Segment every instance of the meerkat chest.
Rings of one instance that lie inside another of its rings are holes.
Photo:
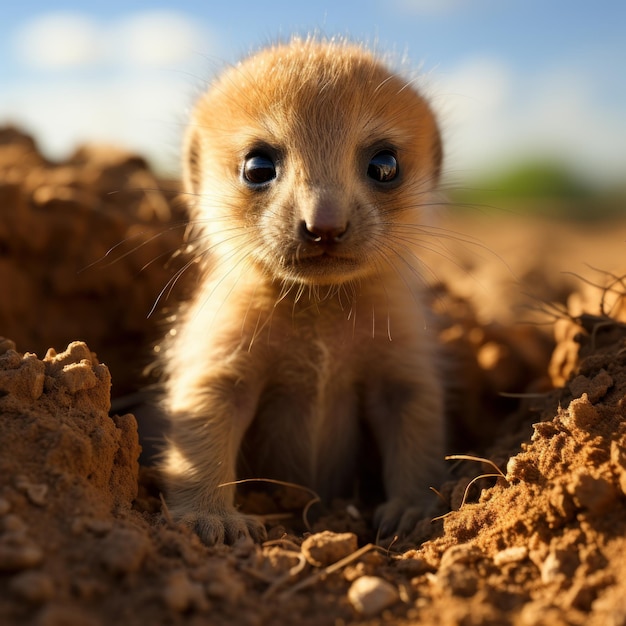
[[[319,320],[312,322],[307,320],[307,324],[299,324],[295,321],[288,331],[275,336],[273,340],[273,357],[268,364],[270,368],[268,378],[273,384],[284,385],[292,389],[297,389],[297,393],[322,398],[334,390],[352,384],[358,376],[359,365],[362,359],[363,346],[360,340],[352,334],[351,329],[344,323],[333,323],[328,320]]]
[[[400,354],[412,350],[413,344],[418,343],[419,316],[394,314],[388,307],[376,307],[371,303],[363,300],[348,307],[340,301],[323,302],[295,312],[291,307],[275,310],[272,321],[266,327],[266,334],[257,345],[267,347],[266,357],[260,364],[267,369],[266,380],[295,389],[302,394],[327,397],[334,393],[345,394],[348,387],[365,384],[367,380],[377,376],[383,376]],[[398,333],[392,341],[392,329]],[[415,312],[414,308],[408,307],[404,311]]]

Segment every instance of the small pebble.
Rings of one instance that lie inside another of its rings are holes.
[[[71,363],[64,366],[62,372],[59,376],[63,384],[68,390],[72,394],[82,390],[87,390],[97,386],[97,380],[91,362],[83,359],[80,363]]]
[[[500,567],[507,564],[520,562],[524,560],[528,557],[528,548],[525,546],[512,546],[514,547],[507,548],[500,551],[494,555],[493,559],[496,566]]]
[[[0,516],[4,516],[10,511],[11,507],[11,505],[9,501],[3,498],[0,498]]]
[[[447,567],[454,564],[462,564],[467,565],[475,562],[484,556],[480,549],[472,545],[466,544],[458,544],[447,549],[442,556],[440,567]]]
[[[18,534],[25,534],[28,528],[27,524],[22,518],[15,514],[7,514],[2,521],[2,527],[3,531]]]
[[[575,503],[580,507],[594,514],[601,515],[610,509],[614,503],[617,497],[617,492],[610,481],[601,476],[593,476],[582,471],[578,471],[574,476],[567,488],[573,497]]]
[[[134,572],[139,570],[147,554],[150,547],[149,540],[144,536],[135,530],[123,528],[114,528],[102,541],[100,552],[100,559],[103,565],[112,573],[118,574]]]
[[[166,605],[170,610],[180,613],[184,612],[193,607],[199,610],[206,610],[209,606],[203,586],[200,583],[191,581],[184,571],[178,571],[170,575],[167,581],[163,594],[163,598]]]
[[[381,578],[373,576],[363,576],[353,582],[348,592],[348,598],[353,607],[361,614],[367,617],[371,617],[378,614],[398,601],[399,597],[399,593],[395,586]]]
[[[7,533],[3,536],[0,542],[0,571],[16,571],[28,569],[38,566],[43,560],[44,554],[40,547],[22,534]]]
[[[48,574],[38,571],[27,571],[14,576],[10,582],[9,586],[10,590],[24,600],[32,604],[38,605],[43,604],[53,599],[55,592],[54,583],[52,579]]]
[[[580,397],[571,401],[566,412],[562,417],[562,421],[566,427],[572,429],[576,427],[585,430],[590,428],[595,424],[600,421],[600,415],[597,410],[590,401],[587,394],[583,393]]]
[[[549,584],[566,576],[566,563],[567,555],[565,551],[561,550],[556,550],[549,553],[540,568],[541,579],[544,584]]]
[[[37,506],[44,506],[46,502],[46,498],[48,491],[48,485],[41,483],[31,483],[26,476],[20,475],[15,478],[15,484],[16,488],[26,495],[31,503]]]
[[[358,520],[362,519],[362,516],[360,512],[354,504],[348,504],[346,507],[346,511],[350,518],[354,520]]]

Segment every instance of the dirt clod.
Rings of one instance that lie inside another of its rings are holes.
[[[356,551],[358,546],[358,539],[356,535],[352,533],[335,533],[328,531],[314,534],[306,538],[303,542],[301,548],[303,554],[308,562],[317,567],[324,567],[338,561],[343,558]]]

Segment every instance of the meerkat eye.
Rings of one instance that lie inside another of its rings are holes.
[[[268,154],[261,152],[256,152],[247,156],[243,164],[242,175],[244,181],[253,187],[258,186],[262,186],[273,180],[276,176],[276,165],[273,160]]]
[[[399,173],[399,168],[396,156],[390,150],[381,150],[372,157],[368,165],[367,174],[369,178],[379,183],[389,183],[396,179]]]

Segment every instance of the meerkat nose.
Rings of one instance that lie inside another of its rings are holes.
[[[309,222],[304,219],[300,225],[300,232],[302,237],[305,241],[322,244],[331,244],[340,243],[347,233],[349,226],[349,222],[337,223],[318,221]]]
[[[299,235],[303,242],[324,245],[331,245],[338,244],[345,238],[349,225],[349,212],[346,205],[341,198],[331,197],[326,193],[322,193],[313,197],[312,201],[303,203],[300,216]]]

